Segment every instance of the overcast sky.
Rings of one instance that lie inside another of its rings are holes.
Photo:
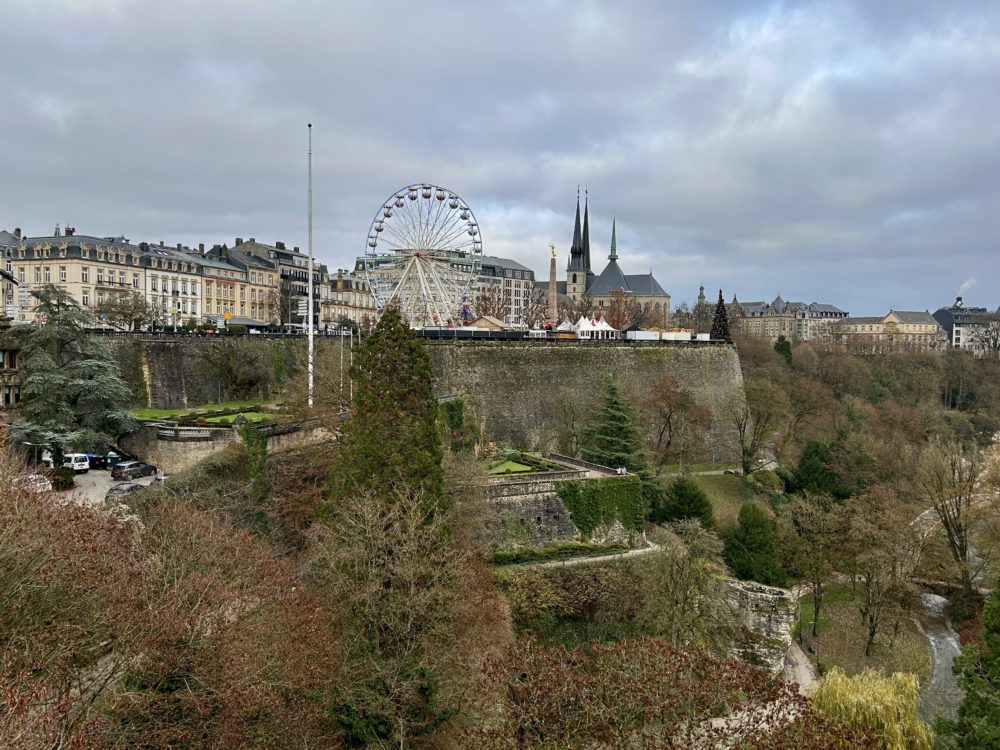
[[[695,298],[699,282],[745,301],[775,297],[834,303],[856,315],[935,308],[950,303],[963,287],[967,303],[1000,305],[1000,3],[953,0],[887,0],[848,2],[632,2],[624,0],[299,1],[0,0],[0,227],[48,235],[58,221],[88,235],[124,234],[133,240],[215,244],[239,236],[306,246],[306,122],[313,122],[316,257],[336,269],[363,252],[371,217],[394,190],[416,181],[438,183],[462,195],[479,219],[486,253],[516,258],[547,278],[549,241],[557,245],[565,269],[578,184],[589,187],[594,264],[603,269],[615,213],[621,264],[628,274],[652,270],[676,303]]]

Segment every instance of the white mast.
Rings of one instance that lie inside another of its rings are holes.
[[[308,242],[308,316],[307,320],[308,328],[308,406],[311,410],[313,404],[314,372],[314,336],[313,285],[314,273],[313,250],[313,207],[312,184],[312,125],[308,122]]]

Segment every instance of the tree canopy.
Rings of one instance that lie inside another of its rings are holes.
[[[350,414],[345,424],[330,476],[331,500],[337,502],[361,493],[374,493],[390,504],[401,492],[419,493],[431,504],[443,501],[442,451],[437,426],[438,405],[432,389],[431,365],[425,347],[393,307],[384,312],[371,336],[365,338],[356,353],[350,372],[354,382],[354,398]]]
[[[746,502],[741,506],[736,527],[726,536],[725,549],[725,558],[733,574],[740,579],[757,581],[766,585],[783,586],[786,580],[786,575],[776,555],[776,522],[764,509],[752,502]]]
[[[585,460],[614,468],[624,467],[631,472],[643,475],[649,473],[646,458],[641,449],[641,439],[632,408],[621,393],[616,383],[610,377],[604,383],[601,401],[592,420],[583,430],[580,453]]]
[[[78,305],[68,293],[51,284],[34,291],[37,301],[36,312],[47,321],[41,326],[19,326],[14,332],[22,341],[21,359],[22,375],[22,418],[10,427],[15,441],[49,445],[54,458],[58,463],[67,451],[97,449],[116,440],[119,435],[134,429],[136,422],[126,408],[133,394],[121,376],[120,370],[103,341],[88,334],[87,328],[93,325],[92,316]]]
[[[650,520],[656,523],[672,522],[687,519],[696,519],[706,529],[714,529],[715,523],[712,506],[706,494],[693,479],[685,477],[679,477],[668,486],[664,494],[663,501],[653,508]]]

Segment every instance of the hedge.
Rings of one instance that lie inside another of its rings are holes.
[[[595,479],[566,481],[557,483],[557,494],[569,511],[573,521],[586,539],[598,528],[611,525],[617,519],[627,530],[642,531],[647,514],[647,505],[643,495],[641,480],[636,474]]]

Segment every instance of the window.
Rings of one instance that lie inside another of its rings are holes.
[[[89,306],[90,300],[89,290],[85,289],[82,292],[82,306]]]
[[[98,267],[97,272],[97,283],[100,284],[104,283],[104,269]]]
[[[185,280],[181,282],[181,292],[186,295],[188,290],[187,289],[187,281]]]
[[[59,271],[60,281],[64,283],[67,279],[67,271],[66,266],[60,266]]]
[[[37,283],[41,283],[41,267],[36,267],[35,270],[35,282]]]
[[[119,274],[119,285],[124,286],[126,285],[126,275],[124,271],[120,271]]]
[[[89,267],[85,266],[81,268],[81,278],[83,283],[89,283]]]
[[[25,269],[20,267],[19,272],[19,283],[24,283],[25,281]]]
[[[137,273],[133,273],[133,288],[139,289],[139,274]]]
[[[152,277],[150,281],[150,287],[151,291],[156,292],[158,291],[158,277]]]
[[[97,304],[99,305],[103,304],[105,299],[104,294],[104,293],[99,291],[97,295]]]

